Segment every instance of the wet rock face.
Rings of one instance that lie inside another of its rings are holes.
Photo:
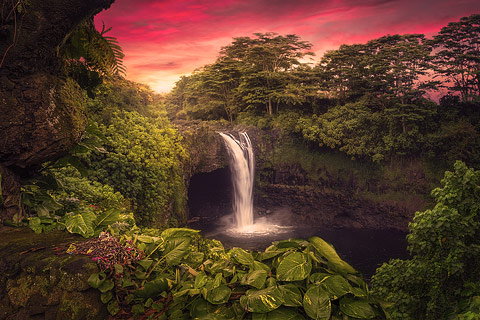
[[[72,79],[60,80],[54,76],[47,74],[35,74],[24,78],[8,93],[0,91],[0,130],[3,134],[0,138],[0,162],[6,167],[28,168],[39,164],[60,155],[73,146],[79,140],[86,125],[86,118],[84,114],[85,104],[81,90]]]
[[[105,307],[101,302],[98,291],[89,287],[87,280],[91,273],[98,272],[97,264],[85,256],[68,255],[64,252],[69,242],[81,240],[77,237],[61,232],[37,235],[26,229],[17,229],[3,228],[0,243],[0,319],[30,319],[34,318],[49,319],[105,319],[108,313]]]
[[[0,203],[0,221],[23,216],[23,210],[19,203],[20,191],[18,185],[19,176],[27,175],[43,162],[60,157],[79,140],[86,124],[83,93],[75,82],[64,75],[57,51],[68,34],[81,22],[111,5],[114,0],[29,0],[27,1],[2,1],[0,20],[0,64],[0,175],[3,197],[11,199],[5,204]]]

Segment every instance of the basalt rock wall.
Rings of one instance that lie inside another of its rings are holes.
[[[182,122],[176,124],[185,139],[185,144],[190,154],[190,159],[186,166],[185,180],[187,184],[195,174],[212,172],[217,169],[228,167],[228,156],[222,138],[218,135],[218,131],[234,133],[240,131],[248,132],[255,150],[256,168],[255,197],[255,212],[263,214],[285,209],[291,213],[288,223],[306,225],[313,224],[324,227],[341,227],[383,229],[396,229],[406,231],[415,211],[424,209],[428,204],[428,195],[432,182],[426,177],[424,168],[420,160],[379,165],[352,160],[341,154],[336,154],[328,150],[316,150],[304,145],[300,142],[281,135],[278,130],[262,130],[257,128],[224,124],[210,124],[206,122]],[[224,202],[219,210],[225,210]],[[216,211],[209,207],[211,214]]]

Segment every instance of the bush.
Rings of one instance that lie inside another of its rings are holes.
[[[180,163],[186,158],[186,152],[182,147],[180,137],[166,117],[148,118],[136,112],[120,111],[114,113],[109,125],[100,125],[101,130],[106,137],[104,145],[107,152],[92,152],[88,160],[93,171],[93,178],[104,184],[108,184],[130,201],[137,223],[144,225],[166,225],[171,218],[183,221],[184,217],[182,215],[184,209],[185,195]]]
[[[474,296],[480,295],[480,245],[478,240],[480,236],[480,172],[468,168],[463,162],[457,161],[454,166],[454,172],[447,171],[442,181],[443,187],[434,189],[431,194],[437,202],[433,209],[416,213],[413,222],[409,225],[410,233],[407,237],[409,248],[413,258],[409,260],[394,260],[380,267],[372,280],[373,292],[382,298],[395,303],[391,311],[392,319],[448,319],[467,310]]]

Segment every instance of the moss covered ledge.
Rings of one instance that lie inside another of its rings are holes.
[[[63,232],[56,232],[37,234],[28,229],[9,228],[0,226],[0,319],[103,319],[107,317],[108,313],[100,300],[99,292],[89,287],[87,280],[90,274],[98,271],[97,264],[85,256],[78,256],[65,254],[65,250],[71,242],[82,240],[83,239]]]

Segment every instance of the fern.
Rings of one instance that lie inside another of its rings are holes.
[[[111,77],[115,75],[125,76],[126,69],[123,63],[124,54],[116,38],[104,35],[112,28],[106,29],[104,23],[101,32],[95,29],[92,19],[88,19],[82,23],[67,37],[59,50],[59,54],[63,61],[67,73],[72,73],[78,77],[81,73],[89,73],[93,72],[102,77]],[[93,75],[88,75],[89,78]]]

